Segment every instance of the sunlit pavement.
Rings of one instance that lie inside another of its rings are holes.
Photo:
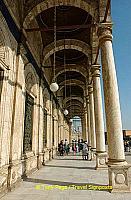
[[[99,186],[104,185],[108,185],[108,176],[107,169],[103,170],[95,170],[95,161],[83,161],[81,155],[73,155],[71,154],[67,156],[58,156],[54,159],[46,164],[43,168],[36,172],[21,183],[20,187],[18,187],[13,191],[4,196],[1,200],[39,200],[69,200],[67,199],[74,200],[113,200],[131,200],[131,193],[111,193],[106,190],[104,191],[98,190]],[[126,153],[126,158],[129,163],[131,163],[131,152]],[[130,181],[131,179],[131,169],[130,171]],[[97,191],[95,189],[97,185]],[[89,188],[93,188],[90,191]]]

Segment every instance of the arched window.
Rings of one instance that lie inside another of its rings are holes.
[[[33,111],[34,103],[34,99],[27,91],[26,93],[25,108],[25,115],[24,130],[24,134],[23,149],[24,152],[32,151],[32,140],[33,124]]]
[[[36,74],[32,65],[30,63],[25,66],[25,72],[24,70],[25,76],[25,86],[26,90],[25,97],[25,111],[24,128],[23,146],[23,152],[26,153],[32,151],[34,152],[35,150],[35,144],[36,136],[35,132],[38,122],[38,118],[36,118],[38,112],[38,108],[37,106],[38,102],[37,99],[38,101],[37,95],[38,97],[37,91],[38,93],[38,89],[37,87],[38,83],[37,79]]]

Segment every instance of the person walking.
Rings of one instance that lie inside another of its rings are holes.
[[[88,160],[88,148],[86,142],[84,142],[82,152],[82,156],[83,160]]]
[[[67,140],[68,139],[65,139],[64,150],[67,156],[68,155],[69,151],[70,148],[68,143]]]
[[[63,156],[64,152],[64,148],[63,141],[62,139],[58,147],[58,149],[60,156]]]

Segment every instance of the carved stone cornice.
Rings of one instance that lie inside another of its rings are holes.
[[[93,86],[92,85],[88,85],[88,88],[89,94],[93,93]]]
[[[87,95],[86,98],[86,103],[89,104],[89,95]]]
[[[99,25],[98,32],[97,32],[99,39],[99,46],[100,46],[104,43],[102,42],[108,41],[112,41],[113,38],[112,33],[112,23],[103,23]]]
[[[92,73],[92,77],[100,77],[100,65],[96,64],[98,65],[92,65],[91,71]]]

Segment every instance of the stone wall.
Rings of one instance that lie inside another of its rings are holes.
[[[4,75],[1,81],[2,85],[1,89],[0,120],[0,190],[1,194],[15,187],[17,182],[21,181],[22,177],[27,176],[34,171],[40,168],[46,162],[51,159],[55,156],[58,144],[58,117],[57,106],[50,92],[45,83],[39,76],[33,65],[31,64],[26,56],[27,53],[22,44],[18,44],[9,29],[2,14],[0,13],[0,57],[0,69]],[[25,126],[26,102],[26,98],[27,92],[33,100],[33,115],[30,116],[32,121],[31,144],[28,145],[32,148],[28,151],[24,151],[24,145],[28,142],[29,138],[27,138],[25,143]],[[48,110],[47,111],[47,145],[48,146],[44,147],[43,140],[43,134],[45,130],[43,119],[44,109]],[[53,145],[52,136],[53,131],[52,128],[52,122],[54,116],[54,143]],[[61,110],[58,111],[62,118],[61,123],[61,127],[64,122],[63,114]],[[61,139],[63,136],[62,129],[61,131]],[[68,123],[66,126],[68,127]]]

